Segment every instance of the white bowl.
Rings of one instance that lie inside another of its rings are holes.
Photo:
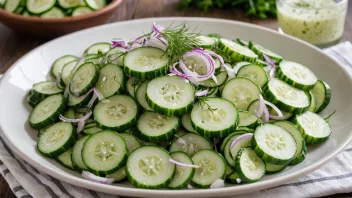
[[[199,18],[153,18],[115,23],[101,26],[77,32],[51,41],[33,50],[16,62],[3,77],[0,86],[1,100],[0,105],[0,124],[6,137],[12,146],[23,159],[40,170],[56,178],[75,185],[94,190],[113,194],[131,196],[164,197],[213,197],[239,194],[257,191],[292,181],[320,167],[332,159],[346,147],[351,138],[352,123],[350,117],[352,110],[352,104],[350,100],[352,96],[352,79],[344,67],[340,65],[317,48],[304,42],[298,40],[258,26],[226,20]],[[338,110],[331,120],[333,132],[329,140],[319,145],[309,147],[308,155],[305,161],[295,166],[291,166],[277,174],[266,176],[260,181],[252,184],[234,185],[229,185],[224,188],[216,189],[150,190],[133,188],[127,183],[108,185],[97,184],[81,178],[79,174],[64,168],[54,161],[44,157],[38,153],[36,149],[37,131],[30,128],[27,121],[30,109],[25,101],[25,95],[32,86],[32,84],[46,79],[51,65],[56,58],[66,54],[71,54],[80,56],[84,49],[93,43],[101,41],[109,41],[113,38],[133,38],[150,31],[150,27],[153,22],[166,26],[172,23],[179,23],[186,21],[192,28],[196,27],[203,33],[218,33],[229,39],[240,38],[254,41],[282,55],[286,59],[296,61],[306,65],[321,79],[325,81],[332,87],[332,99],[330,104],[323,115]]]

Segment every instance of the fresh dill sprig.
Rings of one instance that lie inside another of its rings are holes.
[[[199,39],[198,40],[199,33],[196,33],[195,30],[191,31],[189,31],[189,27],[185,24],[187,23],[182,23],[182,24],[174,26],[174,27],[171,25],[163,30],[161,34],[168,41],[168,45],[165,54],[170,57],[171,61],[171,63],[173,63],[177,62],[180,57],[187,52],[192,50],[193,48],[198,47]]]
[[[216,110],[217,110],[217,108],[213,108],[207,103],[208,99],[207,97],[202,97],[198,98],[200,100],[195,104],[202,106],[200,107],[204,110],[208,110],[212,112]]]

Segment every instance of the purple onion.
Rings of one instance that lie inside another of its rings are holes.
[[[86,115],[81,118],[77,119],[71,119],[67,118],[60,114],[59,118],[60,120],[65,122],[76,123],[87,120],[92,115],[92,111],[89,111]]]
[[[198,97],[207,95],[209,93],[209,89],[204,89],[206,90],[201,90],[196,92],[195,95],[198,96]]]
[[[91,181],[92,181],[96,183],[107,184],[112,184],[115,180],[115,178],[109,178],[101,177],[94,175],[94,174],[87,171],[82,171],[82,177]]]
[[[264,121],[267,122],[269,121],[270,117],[270,115],[267,107],[265,105],[264,112]]]
[[[230,146],[230,150],[240,141],[244,139],[251,138],[253,137],[253,134],[251,133],[247,133],[239,136],[235,139],[233,141]]]
[[[197,165],[190,164],[186,164],[176,161],[172,159],[169,159],[169,163],[170,162],[177,165],[182,167],[193,168],[199,168],[199,166]]]
[[[261,94],[259,94],[259,108],[256,113],[256,115],[258,118],[262,118],[261,117],[264,111],[265,105],[264,100]]]
[[[278,116],[278,117],[282,117],[283,115],[282,111],[277,107],[273,104],[267,101],[264,101],[265,104],[268,105],[274,109]]]

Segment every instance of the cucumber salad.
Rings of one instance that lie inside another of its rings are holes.
[[[307,153],[307,145],[320,143],[327,140],[332,132],[327,118],[323,118],[318,114],[330,103],[331,91],[327,83],[321,80],[306,66],[286,59],[256,43],[239,39],[229,40],[216,34],[202,35],[189,31],[188,26],[184,24],[165,27],[153,24],[150,32],[132,40],[116,39],[111,42],[102,42],[93,44],[83,51],[82,56],[68,55],[60,57],[52,64],[51,71],[54,80],[36,83],[26,97],[29,104],[33,109],[29,117],[30,126],[38,131],[37,150],[45,157],[53,158],[64,167],[80,172],[82,177],[97,183],[110,184],[127,180],[135,187],[151,189],[168,188],[172,189],[193,188],[222,188],[226,183],[237,184],[257,182],[266,174],[272,174],[282,171],[288,166],[297,164],[305,160]]]

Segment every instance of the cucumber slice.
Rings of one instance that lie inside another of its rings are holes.
[[[122,181],[127,178],[127,176],[126,172],[125,167],[123,167],[119,169],[116,172],[106,175],[107,178],[113,178],[116,180],[113,182],[118,182]]]
[[[302,113],[306,111],[310,104],[310,100],[306,93],[303,91],[293,87],[286,83],[280,80],[276,79],[273,79],[267,83],[263,88],[263,92],[267,99],[277,106],[279,108],[286,112],[290,113],[294,113],[298,114]]]
[[[261,66],[250,64],[252,65],[246,65],[240,68],[237,73],[237,77],[244,77],[249,79],[255,83],[260,87],[263,87],[268,81],[268,77],[266,71]]]
[[[62,80],[65,85],[68,85],[70,82],[72,78],[73,73],[73,69],[74,69],[78,62],[78,60],[73,60],[75,61],[72,61],[64,65],[63,69],[62,67],[61,78]]]
[[[22,14],[22,16],[26,16],[27,17],[31,16],[31,15],[26,9]]]
[[[128,93],[128,94],[134,98],[135,98],[135,93],[137,89],[142,82],[138,79],[134,78],[128,78],[127,83],[126,81],[126,86],[125,86]]]
[[[66,64],[79,59],[78,57],[71,55],[65,55],[55,60],[51,67],[51,72],[52,76],[56,79],[62,72],[62,70]]]
[[[106,53],[105,57],[106,61],[106,62],[110,63],[115,64],[122,67],[124,66],[124,56],[127,50],[121,47],[116,47],[111,49]]]
[[[87,167],[89,171],[96,175],[103,176],[114,172],[123,167],[126,161],[128,152],[127,145],[124,139],[114,131],[105,130],[92,135],[85,141],[82,150],[82,159],[84,163]]]
[[[242,148],[246,147],[250,147],[251,146],[251,142],[252,138],[244,138],[237,140],[238,142],[232,147],[234,148],[230,148],[230,146],[232,142],[233,141],[238,138],[242,138],[239,136],[238,136],[230,142],[229,143],[228,149],[229,147],[230,154],[233,160],[235,160],[238,155],[238,154],[241,149]],[[236,166],[236,163],[234,162],[233,166]],[[244,133],[242,134],[241,135],[241,136],[246,134]]]
[[[247,61],[248,62],[255,63],[257,58],[259,56],[249,49],[241,45],[226,39],[222,38],[221,37],[219,44],[219,48],[224,52],[228,54],[231,58],[233,62]]]
[[[219,92],[219,88],[217,87],[213,88],[211,88],[209,92],[206,96],[207,97],[217,97],[217,96]]]
[[[254,128],[258,125],[259,121],[258,122],[258,117],[252,113],[247,111],[240,111],[239,114],[239,124],[238,126],[246,127],[250,128]]]
[[[265,173],[268,174],[274,174],[280,172],[286,168],[288,166],[286,165],[278,165],[272,164],[265,162]]]
[[[237,43],[243,46],[249,46],[249,42],[241,39],[239,38],[237,38],[236,41]]]
[[[235,131],[239,121],[239,117],[237,108],[229,101],[221,98],[207,98],[206,101],[199,101],[193,108],[190,114],[192,125],[195,130],[196,131],[205,137],[220,138],[226,137],[231,132]]]
[[[256,154],[266,162],[277,165],[283,165],[289,163],[293,158],[296,152],[297,148],[295,140],[289,132],[282,127],[272,124],[264,124],[256,128],[252,141],[252,147]]]
[[[212,149],[213,146],[211,142],[207,139],[197,134],[192,133],[188,133],[174,140],[170,146],[169,151],[169,152],[173,152],[180,151],[187,153],[190,156],[192,156],[199,151],[205,149]]]
[[[226,169],[226,176],[231,175],[229,174],[233,173],[233,169],[231,167],[227,166]]]
[[[226,175],[226,163],[222,156],[216,152],[212,150],[201,150],[193,155],[192,159],[194,163],[194,164],[200,166],[195,171],[192,181],[194,185],[200,188],[209,188],[211,184],[215,182],[218,179],[225,179]]]
[[[254,129],[252,129],[245,127],[239,126],[238,128],[237,126],[236,133],[238,131],[248,133],[254,133]]]
[[[249,42],[249,43],[248,47],[259,56],[262,57],[263,57],[263,53],[264,54],[268,56],[275,61],[278,62],[282,61],[283,57],[267,49],[260,45],[256,44],[252,42]]]
[[[313,72],[306,67],[301,64],[289,61],[282,61],[279,66],[278,73],[278,78],[284,81],[292,86],[302,90],[308,90],[312,89],[317,82],[317,78]]]
[[[110,129],[118,131],[124,131],[137,123],[138,111],[138,106],[136,102],[130,97],[125,95],[116,95],[108,98],[107,99],[109,102],[100,101],[95,107],[93,114],[99,128],[106,129]]]
[[[140,137],[142,139],[149,142],[160,142],[172,139],[179,128],[179,118],[175,116],[170,117],[166,116],[157,113],[151,112],[147,112],[147,111],[142,114],[138,120],[137,125],[138,130],[141,132]]]
[[[126,165],[126,170],[129,181],[136,187],[140,188],[144,188],[153,189],[166,187],[170,183],[175,172],[176,168],[175,164],[168,162],[172,158],[167,151],[159,147],[153,146],[144,146],[139,148],[132,152],[128,158]]]
[[[292,136],[295,139],[297,147],[296,152],[293,158],[289,163],[289,165],[293,165],[297,164],[301,162],[305,159],[307,152],[306,142],[305,141],[299,129],[293,123],[286,121],[275,121],[274,124],[282,127],[288,131]]]
[[[103,66],[104,64],[103,65],[104,58],[104,54],[99,54],[99,55],[93,58],[85,59],[84,62],[90,62],[96,64],[99,68]]]
[[[191,180],[193,176],[195,171],[194,168],[189,168],[180,166],[176,166],[176,171],[171,181],[167,187],[173,189],[181,189],[187,186]],[[170,154],[173,160],[186,164],[194,164],[192,160],[186,153],[178,151],[179,152],[174,152]]]
[[[78,108],[83,107],[88,104],[90,100],[92,97],[93,93],[87,94],[89,95],[84,95],[77,97],[74,96],[70,93],[69,92],[67,105],[73,108]]]
[[[26,7],[29,12],[33,14],[37,14],[37,15],[45,12],[48,11],[55,6],[56,0],[27,0]]]
[[[110,50],[111,48],[111,44],[106,42],[101,42],[93,44],[87,48],[84,52],[85,57],[87,55],[95,54],[97,55],[101,54],[104,54]],[[92,0],[93,3],[94,0]],[[89,5],[88,2],[87,4]]]
[[[93,63],[88,62],[81,65],[73,75],[69,88],[71,93],[76,96],[80,96],[86,93],[92,88],[93,88],[97,81],[98,81],[99,75],[99,71],[95,64]]]
[[[259,180],[264,176],[265,172],[265,164],[256,154],[250,147],[245,147],[247,148],[242,148],[238,154],[238,156],[236,159],[236,174],[237,172],[240,178],[240,182],[245,183],[250,183],[255,182]]]
[[[106,6],[106,4],[107,4],[105,0],[85,0],[86,3],[91,9],[96,10],[100,9]]]
[[[235,168],[235,157],[233,158],[231,154],[230,148],[231,144],[237,137],[241,135],[240,133],[232,133],[230,137],[228,138],[227,139],[225,144],[222,150],[223,155],[227,163],[227,165],[233,169]]]
[[[72,147],[70,148],[63,153],[61,154],[57,157],[55,159],[58,163],[65,167],[69,169],[74,170],[73,164],[71,159],[72,151],[73,151]]]
[[[228,78],[227,71],[224,71],[220,72],[220,73],[216,75],[217,82],[216,82],[211,78],[207,80],[203,81],[200,82],[200,85],[206,87],[218,87],[222,85],[226,82]]]
[[[90,136],[88,135],[86,136],[85,136],[80,139],[74,144],[72,154],[72,159],[73,165],[75,169],[80,171],[83,170],[88,170],[87,166],[84,163],[82,157],[82,149],[86,141]]]
[[[197,45],[202,48],[211,49],[215,47],[216,47],[217,41],[217,39],[210,37],[202,35],[196,36],[197,42],[198,40]]]
[[[227,175],[226,180],[225,178],[226,182],[233,184],[237,184],[241,183],[241,181],[240,177],[237,172],[233,171],[235,172],[230,173],[232,174]]]
[[[192,107],[195,93],[195,89],[191,83],[187,83],[182,77],[176,76],[162,76],[164,77],[159,77],[152,80],[148,83],[147,88],[147,101],[149,105],[154,111],[164,115],[171,116],[177,116],[182,115],[187,112],[189,112]]]
[[[186,67],[191,71],[196,73],[200,75],[205,75],[208,73],[208,69],[207,66],[202,58],[197,56],[190,56],[188,57],[183,57],[183,60]],[[214,62],[215,72],[216,73],[220,72],[221,68],[221,64],[219,60],[217,59],[213,59]]]
[[[70,119],[75,119],[75,113],[73,109],[74,108],[69,108],[64,112],[63,116]]]
[[[307,144],[313,144],[322,142],[328,139],[332,132],[328,122],[323,118],[317,114],[308,111],[300,115],[296,115],[296,116],[293,122],[297,125],[301,132]]]
[[[98,91],[106,98],[116,94],[118,94],[122,92],[124,88],[125,80],[125,76],[122,69],[118,66],[113,64],[107,64],[100,69],[99,73],[99,77],[98,81],[95,86]]]
[[[129,153],[130,154],[132,152],[136,149],[140,147],[141,147],[141,143],[139,141],[134,135],[127,133],[120,133],[120,137],[121,135],[125,141],[126,141]]]
[[[79,16],[91,13],[94,11],[90,8],[85,6],[82,7],[78,7],[73,10],[72,15],[73,16]]]
[[[4,2],[4,9],[9,12],[13,12],[13,13],[20,7],[21,3],[22,0],[6,0],[6,2]]]
[[[313,92],[309,91],[310,101],[310,105],[307,110],[308,111],[312,112],[316,112],[316,101],[315,96],[311,93]]]
[[[39,137],[37,144],[37,148],[40,153],[47,157],[57,157],[63,153],[70,148],[74,144],[76,137],[76,130],[72,123],[59,122],[51,126],[44,131]]]
[[[84,0],[58,0],[58,3],[61,8],[66,9],[75,8],[79,6],[84,6],[85,4]]]
[[[45,12],[40,15],[40,18],[61,18],[65,17],[65,15],[63,11],[59,8],[56,7],[52,7],[51,9]]]
[[[135,92],[135,97],[138,102],[142,107],[144,109],[148,111],[153,111],[153,110],[149,105],[147,101],[146,96],[147,86],[149,82],[149,80],[147,80],[145,81],[139,85]]]
[[[188,131],[193,133],[197,133],[194,129],[192,125],[192,124],[189,113],[186,113],[182,115],[181,119],[181,123],[184,128]]]
[[[238,77],[236,77],[227,82],[223,88],[221,97],[230,101],[240,110],[247,110],[250,103],[259,98],[260,93],[261,95],[261,91],[257,84],[256,84],[252,81],[246,78]]]
[[[326,108],[326,106],[330,103],[331,97],[331,90],[328,84],[323,81],[319,80],[318,81],[315,85],[311,91],[314,96],[316,103],[316,113],[319,113]]]
[[[98,127],[92,127],[90,128],[85,128],[81,131],[84,131],[82,132],[88,135],[92,135],[101,131],[102,131],[104,130]]]
[[[55,94],[57,95],[52,95],[46,98],[42,101],[36,106],[35,107],[30,115],[29,120],[30,126],[33,128],[38,129],[43,128],[52,124],[59,118],[59,115],[63,113],[65,109],[66,105],[65,104],[65,100],[61,94]]]
[[[33,108],[43,100],[47,97],[51,95],[58,94],[63,92],[63,89],[62,89],[58,87],[57,86],[56,82],[50,81],[43,81],[45,82],[40,82],[33,85],[33,89],[27,94],[27,101]]]
[[[164,51],[158,48],[152,47],[141,47],[132,50],[127,53],[124,57],[124,70],[127,75],[133,77],[143,79],[149,79],[164,75],[168,73],[169,67],[169,61],[168,57],[164,55]]]
[[[180,137],[188,133],[182,129],[179,129],[177,133],[176,132],[175,137]]]

